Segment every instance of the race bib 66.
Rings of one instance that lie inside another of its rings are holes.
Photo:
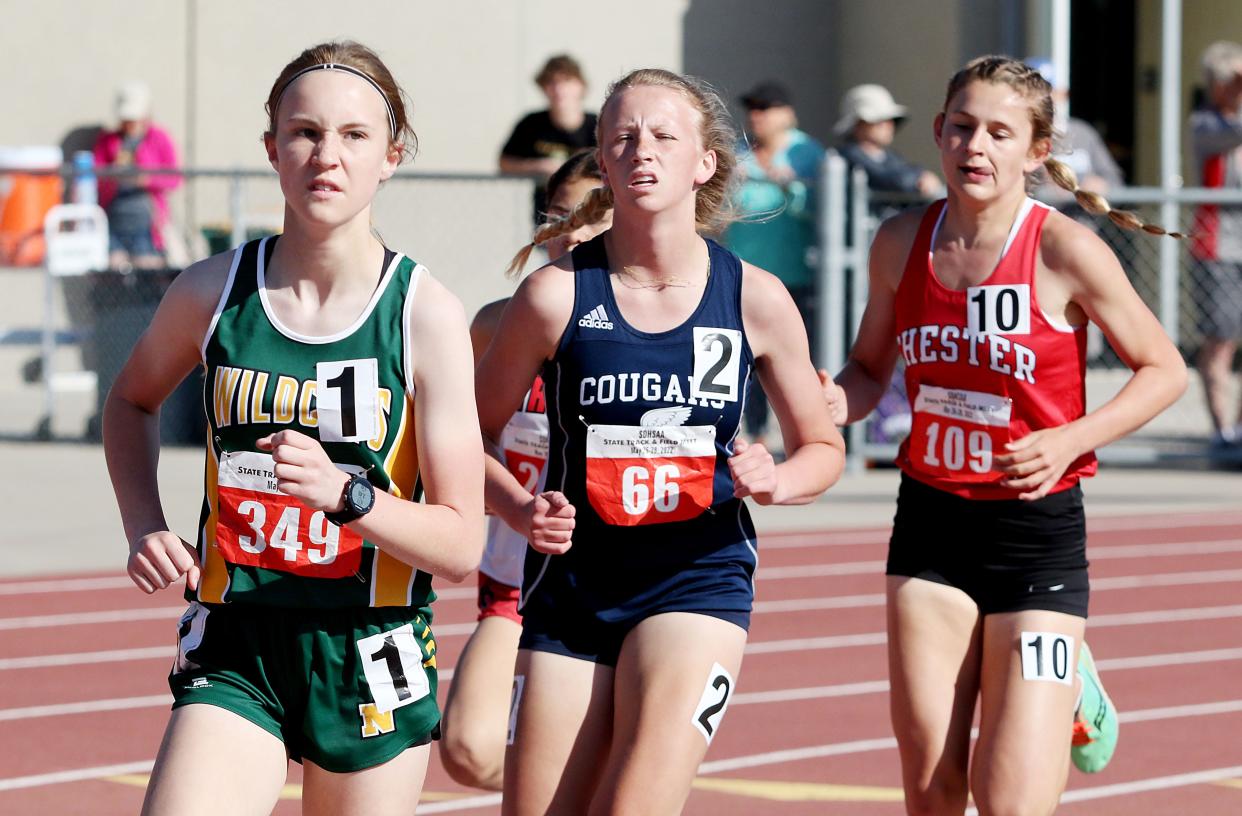
[[[586,488],[590,504],[606,523],[621,526],[653,524],[692,519],[711,506],[716,455],[714,426],[646,426],[590,425],[587,432]]]

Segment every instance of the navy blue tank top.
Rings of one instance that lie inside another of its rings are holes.
[[[744,502],[733,497],[734,485],[727,466],[755,364],[741,318],[742,264],[737,256],[708,239],[710,274],[698,308],[683,324],[666,332],[646,333],[627,324],[614,298],[602,236],[573,250],[576,288],[573,314],[553,357],[543,368],[550,432],[546,488],[563,492],[576,507],[576,525],[570,552],[552,558],[532,551],[527,559],[524,596],[533,593],[548,571],[568,573],[578,598],[606,618],[636,609],[669,587],[681,570],[736,564],[753,574],[757,559],[753,526]]]

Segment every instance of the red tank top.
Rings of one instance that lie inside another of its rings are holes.
[[[1003,445],[1036,430],[1062,425],[1081,417],[1085,410],[1085,326],[1077,329],[1052,322],[1039,307],[1034,280],[1041,232],[1049,208],[1028,198],[1019,212],[995,270],[980,285],[961,290],[948,289],[936,276],[932,264],[932,247],[945,210],[945,201],[934,202],[924,215],[897,289],[895,309],[898,348],[905,365],[905,380],[913,414],[912,431],[900,447],[896,463],[908,475],[934,487],[969,499],[1013,499],[1021,492],[998,484],[1005,477],[992,467],[993,456],[1006,452]],[[1067,489],[1098,470],[1095,455],[1090,451],[1072,462],[1051,492]]]

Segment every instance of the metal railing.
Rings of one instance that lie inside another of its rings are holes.
[[[98,269],[87,274],[49,277],[44,288],[45,268],[33,267],[24,272],[6,272],[3,280],[15,289],[7,302],[0,300],[0,352],[6,365],[0,373],[0,436],[15,438],[97,438],[98,412],[108,388],[182,263],[167,269]],[[469,311],[513,291],[502,273],[513,253],[528,241],[532,227],[532,183],[529,179],[476,173],[431,173],[404,171],[383,184],[371,209],[373,226],[389,246],[407,253],[455,292]],[[101,178],[159,174],[179,175],[186,184],[169,194],[175,222],[187,240],[190,262],[237,245],[248,239],[280,231],[285,207],[277,176],[271,169],[183,168],[174,170],[97,168],[95,175]],[[66,193],[73,189],[74,171],[68,164],[60,169],[38,170],[0,167],[0,174],[61,175]],[[200,410],[188,395],[179,406],[165,404],[165,432],[178,423],[176,415]],[[55,294],[50,317],[40,317],[41,291]],[[46,400],[34,391],[47,385]]]

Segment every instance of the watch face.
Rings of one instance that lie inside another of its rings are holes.
[[[369,483],[361,480],[356,480],[350,483],[349,503],[361,512],[365,512],[369,510],[374,500],[374,493]]]

